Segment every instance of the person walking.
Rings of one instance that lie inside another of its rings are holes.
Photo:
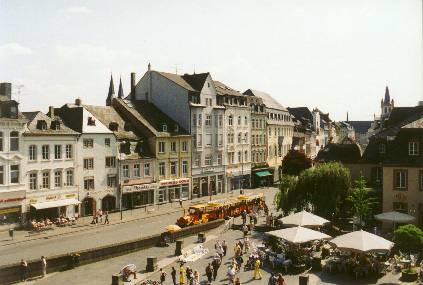
[[[205,271],[206,271],[206,275],[208,280],[209,285],[210,284],[212,283],[213,273],[213,269],[210,262],[209,264],[208,262],[208,264]]]
[[[241,285],[240,279],[238,276],[235,283],[235,285]]]
[[[184,281],[185,276],[183,275],[185,275],[185,271],[183,267],[183,265],[181,262],[180,267],[180,284],[185,284],[185,279]],[[187,281],[188,283],[188,280]]]
[[[274,225],[274,218],[273,213],[271,213],[270,217],[269,221],[270,219],[270,226],[273,227]]]
[[[222,246],[219,245],[217,249],[217,252],[221,260],[223,259],[223,256],[224,252]]]
[[[168,274],[164,271],[163,270],[161,267],[159,272],[160,276],[160,284],[164,284],[165,280],[165,278],[167,275]]]
[[[174,267],[172,267],[171,275],[173,284],[174,285],[178,284],[176,282],[176,271]]]
[[[108,211],[107,211],[103,214],[105,214],[105,219],[104,224],[107,224],[105,223],[109,224],[109,219],[108,218],[109,216]]]
[[[224,253],[223,251],[224,255],[225,257],[227,253],[227,249],[228,245],[226,241],[227,240],[224,240],[222,246]]]
[[[213,273],[213,280],[215,281],[217,276],[218,270],[220,267],[220,263],[221,263],[219,258],[214,258],[213,263],[212,261]]]
[[[257,257],[255,264],[254,279],[256,279],[257,274],[259,277],[259,279],[262,279],[262,276],[260,272],[260,261]]]
[[[275,277],[273,272],[272,272],[268,282],[268,285],[277,285],[277,281],[276,277]]]
[[[247,236],[248,230],[248,228],[244,222],[242,229],[243,233],[244,233],[244,237]]]
[[[23,259],[21,259],[20,267],[21,269],[21,279],[22,281],[26,281],[27,267],[28,266],[26,261]]]
[[[192,276],[192,270],[188,265],[186,268],[186,274],[187,280],[190,280]]]
[[[45,257],[43,256],[41,256],[41,263],[43,275],[43,279],[46,275],[47,263]]]
[[[254,214],[254,218],[253,216],[254,220],[254,226],[256,226],[258,222],[258,218],[259,216],[257,212],[255,213]]]
[[[253,221],[253,215],[254,215],[252,211],[250,211],[249,215],[250,223],[254,222]]]
[[[193,275],[194,278],[196,282],[196,284],[200,284],[199,277],[199,273],[197,269],[195,269]]]
[[[278,276],[277,283],[275,284],[280,285],[286,285],[285,281],[281,273],[280,272]]]
[[[244,210],[241,215],[243,223],[244,225],[246,222],[247,215],[246,210]]]

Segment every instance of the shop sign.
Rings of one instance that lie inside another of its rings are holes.
[[[20,208],[18,207],[14,207],[16,208],[12,208],[0,210],[0,214],[5,214],[9,213],[18,212],[20,211]]]
[[[185,178],[181,179],[176,179],[160,181],[159,185],[161,186],[166,185],[176,185],[188,183],[190,182],[190,178]]]
[[[121,192],[126,193],[136,192],[140,191],[147,190],[157,189],[157,184],[145,184],[141,185],[127,186],[123,187],[123,191]]]
[[[395,199],[400,200],[406,200],[407,196],[401,193],[399,193],[395,195]]]
[[[20,198],[14,198],[4,199],[0,199],[0,202],[11,202],[24,200],[24,198],[22,197],[18,197]]]
[[[201,171],[201,173],[210,172],[214,172],[215,170],[215,168],[213,167],[209,168],[203,168]]]
[[[61,198],[61,196],[59,195],[55,195],[53,196],[48,196],[46,197],[46,201],[51,200],[56,200]]]
[[[38,201],[37,199],[30,199],[30,203],[34,203]]]
[[[232,166],[227,166],[226,169],[229,170],[236,170],[240,167],[238,165],[234,165]]]
[[[66,197],[68,198],[77,196],[74,194],[67,194]]]

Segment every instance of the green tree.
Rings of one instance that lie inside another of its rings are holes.
[[[279,187],[279,191],[275,194],[273,203],[276,207],[277,211],[282,211],[287,214],[292,209],[296,207],[297,201],[296,196],[295,198],[297,180],[294,176],[286,175],[282,177]]]
[[[288,151],[282,162],[282,173],[285,175],[291,175],[298,176],[303,170],[308,169],[312,167],[312,161],[307,155],[302,152],[297,150],[292,149]]]
[[[359,180],[356,180],[357,188],[353,189],[352,195],[349,196],[347,200],[351,202],[351,206],[353,214],[358,214],[360,223],[361,226],[361,221],[367,217],[372,211],[373,205],[377,204],[376,198],[368,197],[369,195],[370,189],[367,189],[365,180],[363,178],[362,172],[360,172]]]
[[[394,233],[393,241],[398,245],[400,250],[404,252],[418,252],[421,250],[423,243],[423,232],[418,228],[411,224],[399,227]]]

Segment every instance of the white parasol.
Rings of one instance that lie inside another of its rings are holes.
[[[301,211],[301,212],[296,213],[280,219],[284,225],[285,226],[293,226],[312,227],[321,227],[325,225],[330,223],[330,221],[313,214],[305,211]]]
[[[299,226],[300,227],[296,227],[278,230],[273,231],[266,233],[269,235],[284,239],[285,240],[292,243],[303,243],[315,240],[328,239],[332,237],[328,235],[320,232]]]
[[[390,250],[394,244],[394,243],[381,237],[365,231],[361,230],[342,235],[335,238],[328,243],[334,246],[343,251],[366,252],[368,253],[373,252],[386,252]]]
[[[123,274],[123,272],[126,268],[127,269],[131,271],[135,271],[136,267],[137,266],[133,264],[129,264],[125,266],[121,269],[120,274]]]
[[[387,212],[379,214],[374,216],[374,218],[381,221],[399,223],[406,223],[411,222],[415,220],[415,217],[399,212],[394,211],[390,212]]]

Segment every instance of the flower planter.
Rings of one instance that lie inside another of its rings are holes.
[[[409,273],[402,271],[402,281],[407,282],[413,282],[417,280],[418,278],[418,274],[417,272],[411,273]]]

